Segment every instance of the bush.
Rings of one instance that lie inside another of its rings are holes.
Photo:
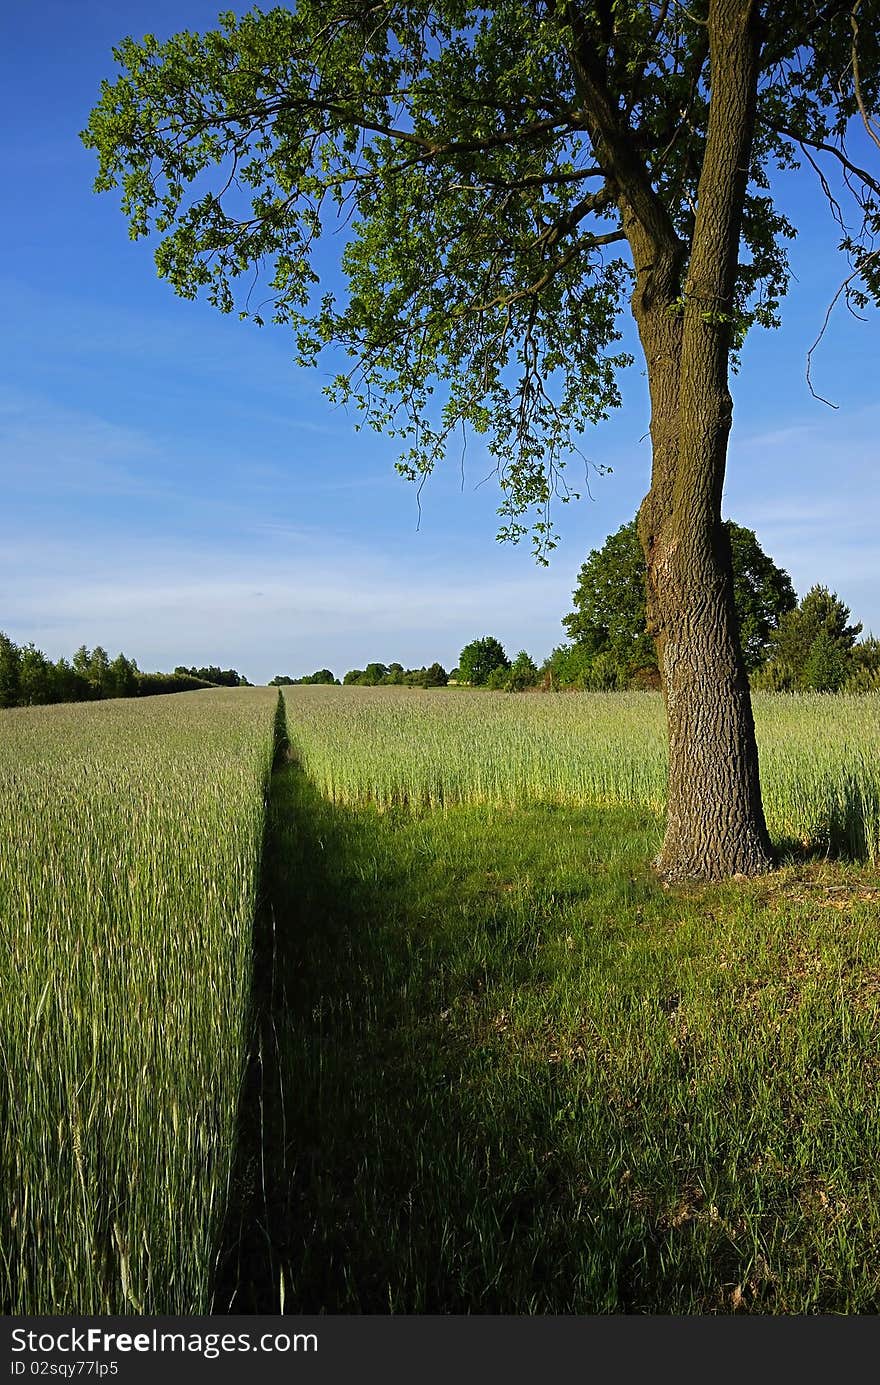
[[[489,672],[484,681],[483,686],[490,690],[500,691],[505,689],[507,684],[508,670],[508,665],[498,665]]]
[[[212,688],[215,684],[185,673],[180,674],[150,673],[139,672],[137,676],[137,696],[147,696],[198,690]]]

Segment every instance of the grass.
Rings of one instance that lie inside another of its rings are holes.
[[[330,803],[293,764],[275,777],[266,872],[271,910],[266,935],[259,1102],[262,1153],[252,1152],[253,1232],[239,1244],[238,1308],[287,1311],[580,1313],[613,1312],[875,1313],[880,1305],[878,1026],[880,1018],[880,880],[853,865],[803,864],[750,884],[664,890],[645,867],[658,839],[654,815],[638,809],[575,809],[549,805],[402,810]],[[349,739],[331,744],[342,761],[354,752]]]
[[[0,748],[0,909],[4,938],[0,968],[0,1030],[4,1079],[0,1094],[0,1307],[16,1313],[199,1313],[207,1311],[234,1150],[237,1109],[248,1035],[253,919],[263,841],[265,795],[273,753],[273,692],[236,690],[4,712]]]
[[[458,690],[426,692],[392,688],[378,690],[304,686],[284,690],[303,768],[327,797],[339,803],[428,806],[476,803],[497,806],[543,802],[574,806],[636,806],[660,815],[664,806],[666,766],[665,722],[660,694],[511,695]],[[754,700],[765,807],[771,833],[778,843],[847,854],[854,859],[880,860],[880,697],[755,694]]]

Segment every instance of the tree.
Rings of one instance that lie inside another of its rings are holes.
[[[789,574],[764,553],[754,532],[726,520],[731,547],[735,613],[745,665],[749,673],[759,668],[770,652],[774,633],[784,616],[795,608],[797,599]]]
[[[366,668],[357,681],[360,685],[367,686],[379,686],[387,676],[388,672],[388,668],[382,663],[376,662],[372,662],[367,664]]]
[[[463,648],[460,655],[459,664],[460,679],[465,682],[474,686],[481,686],[486,684],[492,671],[497,668],[508,669],[510,664],[503,647],[497,639],[491,636],[485,636],[470,643]]]
[[[92,656],[91,652],[84,643],[75,651],[72,661],[73,672],[80,692],[80,696],[84,700],[92,698],[95,694],[94,686],[89,676]]]
[[[54,666],[53,689],[53,700],[57,702],[71,702],[85,699],[87,692],[85,682],[65,657],[59,657]]]
[[[638,522],[647,568],[648,621],[667,698],[669,765],[667,829],[658,864],[666,876],[716,877],[768,868],[773,857],[764,819],[747,674],[736,636],[730,544],[719,515],[732,411],[728,369],[751,325],[774,326],[788,279],[785,242],[796,230],[772,202],[771,174],[805,156],[838,218],[851,270],[845,290],[857,307],[880,295],[880,269],[871,238],[880,228],[880,181],[848,152],[853,119],[869,124],[880,72],[876,0],[831,0],[820,5],[764,0],[613,0],[505,0],[477,5],[299,0],[296,9],[223,15],[215,33],[121,43],[117,81],[105,84],[83,139],[98,155],[97,189],[120,187],[132,237],[158,232],[157,269],[184,298],[204,291],[218,308],[293,327],[300,361],[310,365],[332,343],[352,358],[329,392],[360,407],[365,422],[400,438],[402,474],[421,481],[461,427],[484,434],[502,486],[502,537],[519,538],[528,514],[540,558],[555,543],[549,506],[565,487],[563,467],[584,432],[619,403],[619,318],[628,297],[644,355],[651,400],[652,476]],[[347,231],[341,260],[348,291],[319,293],[314,251],[323,231]],[[845,195],[857,203],[848,223],[838,203]]]
[[[18,705],[20,697],[21,667],[21,650],[5,633],[0,632],[0,707],[9,707]]]
[[[89,658],[86,671],[88,680],[92,687],[94,697],[101,698],[111,695],[112,683],[109,657],[106,650],[100,645],[95,647]]]
[[[425,680],[424,687],[429,688],[441,687],[446,686],[448,679],[448,675],[442,665],[436,662],[426,668],[425,673]]]
[[[507,672],[505,686],[508,691],[519,692],[535,686],[538,680],[538,668],[526,650],[520,650]]]
[[[585,645],[576,643],[572,645],[565,644],[555,647],[545,662],[542,668],[546,688],[550,690],[566,688],[583,688],[595,653]]]
[[[651,670],[640,669],[629,678],[609,649],[589,653],[585,647],[576,644],[572,646],[561,646],[554,650],[546,666],[549,676],[548,683],[551,688],[578,688],[590,691],[616,691],[631,686],[650,689],[658,684],[649,675]],[[656,669],[653,673],[656,679]]]
[[[55,700],[55,691],[54,666],[33,643],[30,642],[21,649],[20,672],[20,703],[25,706],[49,704]]]
[[[175,675],[183,676],[187,675],[198,680],[218,686],[236,687],[243,686],[251,686],[245,677],[233,669],[222,670],[219,666],[194,667],[177,666],[174,671]]]
[[[269,686],[311,685],[313,684],[334,685],[338,683],[330,669],[322,668],[310,675],[304,675],[296,680],[286,675],[276,675],[271,681]],[[247,680],[242,679],[242,684]]]
[[[591,660],[600,654],[609,656],[615,672],[613,686],[626,686],[641,674],[658,671],[654,643],[646,631],[646,568],[635,519],[611,535],[600,549],[593,550],[580,570],[573,598],[575,609],[561,621],[571,638]],[[725,524],[731,548],[736,619],[746,669],[752,673],[768,655],[773,633],[783,615],[795,607],[796,597],[789,575],[764,553],[754,532],[727,520]],[[591,686],[587,672],[580,684]]]
[[[850,671],[843,691],[854,693],[880,691],[880,640],[870,636],[853,646]]]
[[[411,687],[429,688],[445,686],[448,680],[448,676],[443,666],[436,662],[428,667],[424,666],[417,669],[410,669],[398,674],[394,665],[392,665],[387,678],[382,681],[386,683],[400,684]]]
[[[576,589],[573,594],[574,611],[563,618],[562,623],[571,638],[590,659],[601,653],[611,653],[625,680],[637,667],[656,666],[654,644],[646,629],[646,577],[645,562],[637,530],[637,521],[633,520],[611,535],[600,549],[592,551],[580,570]]]
[[[853,653],[856,639],[862,628],[861,624],[849,625],[850,610],[838,596],[823,586],[814,585],[795,609],[783,617],[772,641],[772,662],[766,681],[772,686],[821,691],[834,691],[840,688],[853,668]]]
[[[804,670],[803,679],[804,686],[811,691],[822,692],[838,692],[846,680],[848,671],[848,660],[840,645],[836,643],[826,630],[822,628],[814,641]]]
[[[109,664],[107,686],[108,690],[105,695],[121,698],[133,697],[137,695],[138,684],[136,663],[120,652],[116,658]]]

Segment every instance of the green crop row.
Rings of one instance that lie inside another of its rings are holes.
[[[273,743],[274,691],[237,690],[4,712],[0,726],[0,1037],[3,1077],[0,1093],[0,1302],[4,1311],[24,1313],[205,1313],[210,1307],[210,1288],[231,1175],[238,1103],[247,1046],[254,916]]]

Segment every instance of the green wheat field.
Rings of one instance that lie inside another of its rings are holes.
[[[662,830],[665,760],[662,703],[654,694],[520,695],[444,690],[299,687],[227,690],[0,712],[0,1044],[0,1308],[4,1313],[409,1312],[876,1313],[880,1308],[880,909],[880,697],[755,697],[765,803],[781,869],[756,881],[664,888],[649,869]]]

